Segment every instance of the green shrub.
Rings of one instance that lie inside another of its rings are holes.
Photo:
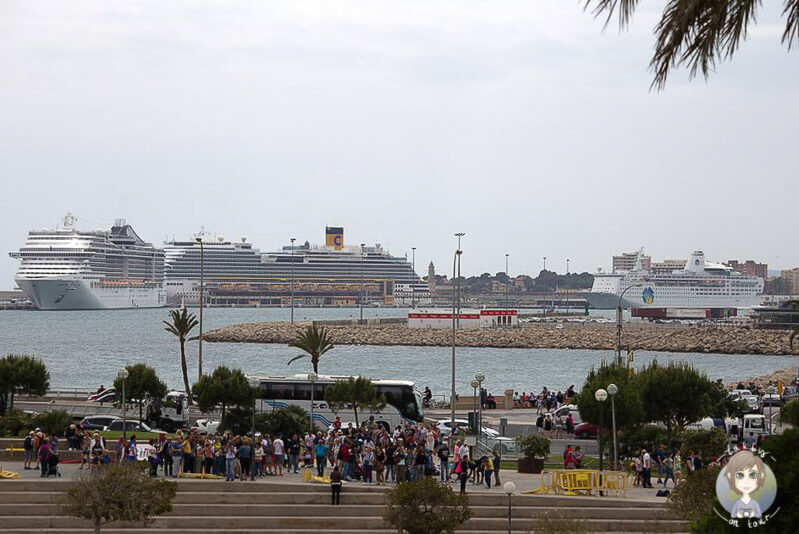
[[[449,486],[443,485],[433,478],[425,477],[420,480],[409,483],[398,484],[386,494],[386,508],[383,519],[399,531],[411,534],[438,534],[443,533],[452,534],[459,526],[470,518],[469,502],[467,496],[455,494]]]
[[[716,480],[721,468],[716,465],[712,464],[689,474],[686,479],[679,483],[669,495],[668,504],[677,514],[686,519],[695,521],[708,514],[713,514],[712,509],[713,504],[717,502],[715,491]]]
[[[689,451],[701,451],[704,459],[708,462],[715,458],[717,458],[726,451],[728,440],[726,435],[720,428],[715,428],[711,430],[686,430],[680,434],[681,446],[680,450],[682,458],[687,458]]]
[[[73,422],[71,417],[65,410],[53,410],[48,412],[42,413],[34,417],[32,422],[35,426],[40,427],[45,434],[49,434],[53,433],[57,436],[64,436],[66,429]]]
[[[21,410],[10,410],[0,421],[0,436],[16,437],[25,435],[29,431],[34,429],[31,416]]]
[[[550,453],[551,441],[547,438],[536,433],[525,436],[518,436],[516,439],[517,446],[524,457],[529,459],[538,458],[547,458]]]

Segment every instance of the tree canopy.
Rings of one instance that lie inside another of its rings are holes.
[[[659,90],[664,88],[669,74],[676,67],[687,66],[691,79],[700,73],[707,79],[719,61],[731,59],[742,41],[748,37],[749,24],[755,24],[758,11],[762,6],[761,0],[667,0],[660,20],[655,28],[655,52],[649,66],[654,72],[653,87]],[[621,28],[628,26],[640,0],[585,0],[586,9],[591,8],[596,17],[606,17],[606,27],[615,15]],[[781,41],[790,50],[794,44],[799,44],[799,0],[782,0],[782,14],[786,21]]]
[[[166,395],[167,387],[165,383],[158,377],[155,369],[142,363],[126,366],[129,375],[125,380],[125,390],[126,402],[135,401],[139,408],[139,418],[142,419],[142,411],[144,402],[149,399],[161,399]],[[122,393],[122,380],[118,375],[114,381],[114,389],[118,392]]]
[[[50,376],[45,364],[34,356],[10,354],[0,360],[0,415],[4,414],[6,406],[13,408],[15,394],[21,394],[41,396],[45,394],[49,386],[49,380]]]
[[[688,424],[709,416],[713,407],[715,384],[689,364],[681,362],[670,362],[665,367],[654,361],[639,372],[637,381],[644,408],[645,421],[656,421],[666,424],[667,438],[671,439],[673,429],[681,430]]]
[[[604,407],[594,398],[595,392],[599,389],[606,389],[612,383],[618,387],[618,392],[613,400],[615,407],[617,429],[621,429],[641,422],[644,417],[643,405],[636,381],[636,377],[628,367],[604,363],[597,369],[591,369],[576,400],[582,420],[598,424],[600,409],[604,409],[604,419],[606,424],[610,423],[611,410],[610,399],[604,402]]]
[[[232,370],[225,366],[218,366],[211,375],[203,375],[193,388],[195,401],[202,412],[210,412],[219,404],[222,409],[222,417],[224,418],[228,406],[232,406],[244,408],[251,406],[254,400],[254,393],[245,376],[239,368]]]
[[[333,384],[328,386],[325,391],[325,400],[335,412],[346,408],[351,407],[354,413],[356,427],[359,426],[358,409],[368,408],[372,411],[378,412],[384,408],[386,404],[386,398],[382,395],[378,395],[375,387],[371,380],[360,376],[356,378],[350,378],[346,380],[340,380]]]
[[[145,521],[157,515],[170,511],[177,488],[177,483],[154,478],[149,475],[149,468],[143,468],[135,462],[124,462],[120,464],[110,464],[100,469],[87,471],[68,487],[61,505],[63,512],[67,515],[92,521],[96,533],[100,533],[102,523],[114,521]]]
[[[455,494],[449,486],[438,483],[435,479],[423,476],[420,480],[404,484],[398,484],[386,494],[386,508],[384,514],[384,521],[397,528],[398,532],[406,532],[410,534],[452,534],[459,526],[470,518],[469,502],[466,496]]]
[[[287,344],[291,347],[301,349],[305,354],[299,355],[289,360],[288,365],[299,359],[310,358],[314,374],[318,372],[318,366],[321,356],[333,348],[334,344],[329,340],[327,329],[323,327],[320,329],[314,324],[297,333],[297,339]]]

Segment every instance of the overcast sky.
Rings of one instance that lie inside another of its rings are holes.
[[[510,274],[537,273],[546,255],[548,268],[564,271],[567,256],[574,271],[609,266],[612,254],[644,246],[655,259],[684,257],[693,249],[703,248],[711,259],[752,258],[781,269],[799,265],[797,241],[797,63],[799,56],[779,44],[782,25],[775,2],[770,2],[733,62],[722,64],[708,83],[676,72],[663,93],[649,92],[652,31],[663,2],[644,2],[629,31],[605,30],[576,0],[456,1],[178,2],[41,2],[0,0],[0,252],[0,288],[11,288],[17,262],[4,253],[21,247],[30,228],[53,227],[68,210],[77,215],[79,228],[108,227],[117,216],[126,218],[143,238],[160,244],[167,237],[187,238],[201,228],[231,238],[246,236],[263,250],[274,250],[292,237],[321,244],[325,225],[344,225],[347,244],[381,242],[399,256],[416,246],[419,273],[432,259],[441,273],[450,269],[456,231],[465,231],[463,269],[466,274],[504,271],[504,254],[510,254]]]

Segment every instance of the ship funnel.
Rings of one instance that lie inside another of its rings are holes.
[[[344,231],[343,227],[326,227],[326,246],[332,247],[336,250],[342,250],[344,246],[344,242],[343,235]]]

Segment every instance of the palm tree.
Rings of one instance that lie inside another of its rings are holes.
[[[667,0],[661,18],[654,30],[656,36],[655,53],[649,65],[656,75],[651,86],[659,90],[663,89],[669,72],[676,66],[687,65],[692,79],[699,71],[707,79],[718,61],[732,58],[740,44],[748,35],[748,24],[756,23],[757,10],[762,7],[761,2],[750,0],[721,0],[707,1],[685,0]],[[606,27],[616,12],[620,27],[627,27],[640,0],[585,0],[586,9],[592,4],[594,16],[606,16]],[[787,45],[789,50],[799,42],[799,0],[783,0],[782,14],[787,19],[781,42]]]
[[[181,358],[181,365],[184,384],[189,404],[193,403],[189,384],[188,375],[187,362],[185,354],[185,344],[187,336],[195,326],[199,323],[194,314],[189,314],[184,306],[182,309],[170,311],[171,322],[167,321],[163,321],[166,326],[165,330],[175,335],[179,339]]]
[[[306,353],[295,357],[288,361],[288,365],[299,359],[310,357],[314,373],[318,373],[318,365],[320,357],[328,351],[334,348],[334,344],[330,341],[327,335],[327,330],[323,327],[319,330],[315,324],[307,327],[304,331],[299,331],[296,340],[289,343],[290,347],[298,348]]]

